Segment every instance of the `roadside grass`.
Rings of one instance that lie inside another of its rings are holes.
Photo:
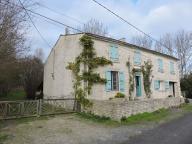
[[[181,110],[185,111],[186,112],[192,112],[192,104],[184,104],[182,105],[181,106]]]
[[[101,116],[95,115],[91,113],[80,112],[75,114],[76,115],[80,118],[84,120],[86,120],[102,124],[110,126],[116,126],[121,124],[117,121],[112,120],[110,117]]]
[[[136,124],[144,122],[158,122],[166,118],[171,113],[169,109],[159,109],[159,110],[149,113],[150,112],[146,112],[139,114],[133,115],[129,117],[128,118],[124,117],[121,118],[121,122],[124,124]]]
[[[2,143],[7,140],[9,136],[10,135],[5,134],[1,134],[0,132],[0,144],[4,144]]]
[[[23,89],[16,89],[18,90],[14,90],[10,91],[7,95],[1,95],[0,97],[0,101],[11,101],[14,100],[12,101],[17,100],[22,100],[26,99],[26,94]]]

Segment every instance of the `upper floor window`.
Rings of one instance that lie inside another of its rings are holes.
[[[172,62],[170,62],[170,74],[175,74],[174,65],[174,63]]]
[[[111,60],[114,61],[118,61],[119,60],[119,56],[118,47],[117,45],[110,45],[109,53],[110,57]]]
[[[162,59],[158,59],[158,72],[164,73],[163,72],[163,60]]]
[[[134,56],[134,64],[137,65],[141,65],[141,52],[139,51],[135,51]]]

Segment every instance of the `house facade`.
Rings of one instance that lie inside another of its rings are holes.
[[[107,100],[114,97],[118,92],[124,93],[126,97],[129,97],[130,81],[130,76],[131,74],[127,65],[127,61],[135,71],[133,77],[134,84],[134,88],[132,94],[132,99],[146,99],[143,81],[143,75],[141,71],[141,67],[145,64],[143,63],[148,61],[152,64],[151,85],[151,98],[155,99],[171,97],[180,97],[180,86],[178,64],[178,59],[174,57],[167,55],[151,50],[127,43],[123,41],[97,35],[93,34],[85,33],[90,36],[94,42],[94,46],[97,56],[101,57],[102,56],[112,61],[114,65],[109,65],[95,69],[95,72],[99,73],[102,78],[106,78],[107,82],[106,84],[97,84],[93,85],[91,93],[88,99],[103,100]],[[72,72],[66,68],[69,62],[74,62],[75,58],[80,54],[83,48],[82,47],[79,40],[84,34],[80,34],[62,35],[59,38],[47,59],[44,69],[44,84],[43,88],[44,98],[74,98],[73,89],[73,82],[74,78]],[[83,66],[81,66],[81,71],[83,71]]]

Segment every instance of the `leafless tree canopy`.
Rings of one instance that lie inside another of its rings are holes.
[[[84,25],[81,29],[83,32],[86,32],[95,34],[103,36],[106,36],[108,34],[108,30],[107,27],[105,27],[103,23],[98,21],[99,20],[93,19],[90,20],[85,24]]]
[[[20,62],[20,58],[29,50],[28,47],[25,42],[26,42],[26,34],[27,30],[29,27],[28,22],[28,18],[23,8],[18,6],[19,5],[18,1],[12,0],[1,0],[0,7],[0,66],[0,95],[4,95],[5,94],[13,87],[17,86],[21,84],[20,79],[21,67]],[[28,7],[33,4],[32,3],[27,0],[23,1],[25,6]]]
[[[153,42],[149,37],[145,36],[137,36],[133,37],[131,42],[136,45],[146,48],[151,49],[152,47]]]
[[[43,80],[43,65],[42,60],[35,56],[28,56],[21,61],[22,67],[21,77],[22,83],[26,93],[27,93],[27,98],[30,99],[34,99],[35,97],[35,93],[38,87]]]

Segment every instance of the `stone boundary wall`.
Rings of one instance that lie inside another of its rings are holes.
[[[127,117],[140,113],[148,112],[152,112],[162,108],[166,108],[175,107],[181,105],[183,102],[184,104],[184,99],[180,97],[173,97],[175,98],[156,99],[139,100],[135,101],[127,101],[124,99],[118,98],[116,99],[103,101],[99,100],[90,100],[93,102],[93,106],[87,110],[85,111],[90,112],[96,115],[109,117],[113,119],[114,120],[120,120],[123,116]]]

